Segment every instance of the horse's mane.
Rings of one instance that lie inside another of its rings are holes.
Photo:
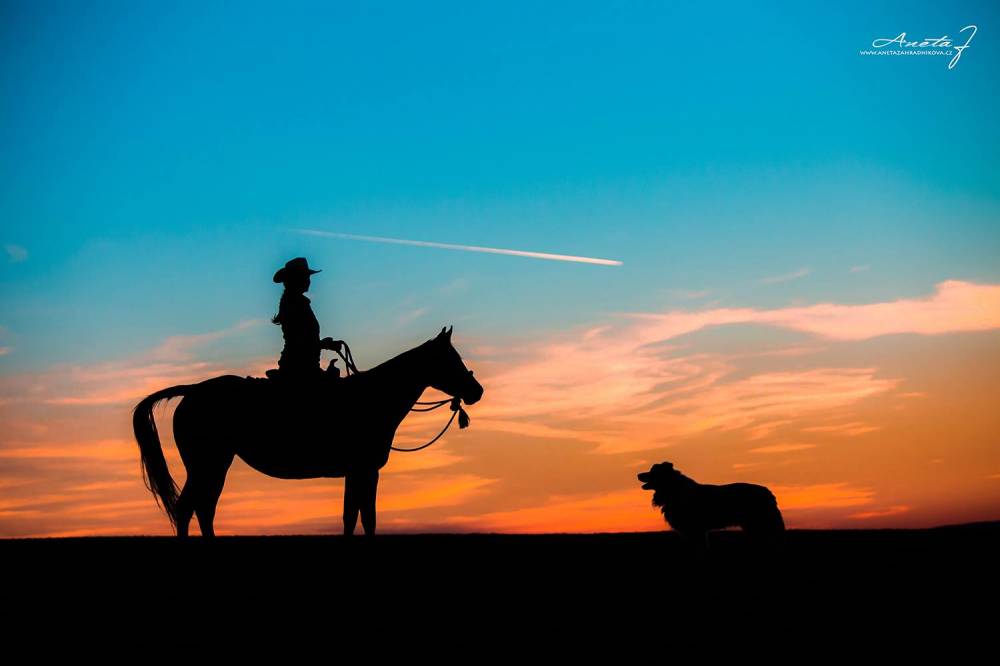
[[[345,381],[361,382],[368,378],[378,377],[385,374],[398,372],[399,368],[413,362],[418,353],[423,353],[434,340],[429,340],[419,345],[405,351],[367,370],[361,370],[357,374],[349,375],[345,378]]]

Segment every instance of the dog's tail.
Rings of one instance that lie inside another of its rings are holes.
[[[766,520],[769,530],[775,533],[783,533],[785,530],[785,526],[782,515],[778,506],[776,497],[769,490],[768,493],[770,500],[768,507],[771,510],[769,515]]]
[[[767,551],[779,551],[784,544],[785,536],[785,524],[775,497],[768,489],[763,488],[763,496],[760,510],[744,528],[750,538]]]

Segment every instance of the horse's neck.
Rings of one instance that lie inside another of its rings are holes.
[[[368,382],[378,390],[379,401],[388,401],[395,408],[399,410],[399,419],[403,419],[429,385],[426,370],[427,365],[425,359],[426,345],[422,345],[386,361],[366,372]]]

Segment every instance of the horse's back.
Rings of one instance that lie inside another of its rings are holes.
[[[192,386],[185,399],[201,403],[211,404],[217,407],[239,404],[243,410],[255,409],[264,406],[279,406],[283,408],[308,407],[337,400],[343,391],[338,385],[340,381],[323,378],[313,381],[303,382],[231,375],[224,375],[205,380]]]

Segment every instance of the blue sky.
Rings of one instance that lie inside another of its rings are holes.
[[[572,327],[621,311],[658,311],[707,303],[768,307],[831,300],[854,303],[923,295],[941,280],[997,281],[999,239],[996,3],[838,3],[822,9],[773,5],[668,7],[666,3],[530,3],[330,6],[204,3],[52,3],[0,4],[0,243],[9,248],[0,261],[0,368],[13,371],[141,353],[168,336],[213,331],[272,315],[280,293],[269,277],[285,260],[302,254],[322,269],[311,294],[325,334],[348,339],[368,363],[427,337],[444,323],[480,336],[525,335]],[[296,227],[620,259],[623,267],[599,267],[301,236]],[[941,58],[866,58],[857,54],[877,37],[957,35],[970,22],[980,31],[954,70]],[[242,352],[279,355],[280,332],[263,326]]]

